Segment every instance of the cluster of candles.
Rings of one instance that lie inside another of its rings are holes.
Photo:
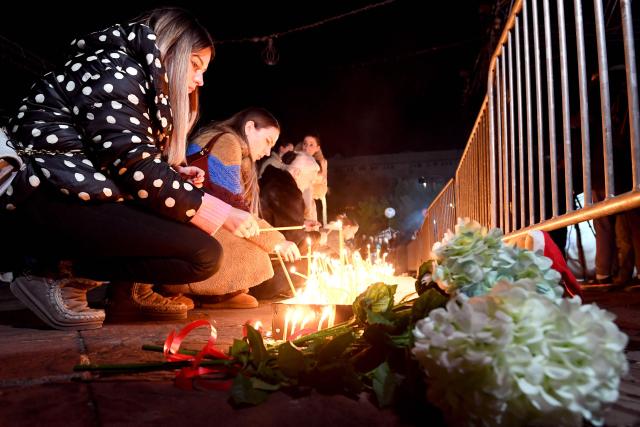
[[[311,326],[315,330],[333,326],[335,318],[335,305],[351,305],[357,296],[365,290],[371,283],[382,282],[392,283],[395,268],[386,262],[386,253],[381,255],[379,250],[372,254],[368,245],[367,250],[367,257],[363,259],[359,251],[351,252],[345,247],[342,230],[342,224],[338,221],[337,228],[339,235],[339,258],[333,258],[322,252],[312,252],[310,239],[307,239],[307,253],[304,257],[307,261],[307,269],[306,274],[300,272],[294,267],[287,269],[280,253],[276,250],[281,265],[294,296],[282,303],[291,304],[285,315],[283,340],[289,338],[297,332]],[[297,291],[291,279],[291,275],[302,277],[306,282],[305,286]],[[320,312],[304,305],[317,305],[324,306]]]

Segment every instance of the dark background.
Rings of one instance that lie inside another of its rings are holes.
[[[205,75],[205,85],[202,91],[202,123],[215,119],[223,119],[248,106],[262,106],[272,111],[282,123],[282,139],[297,142],[308,132],[319,132],[326,157],[463,148],[484,94],[487,59],[490,55],[493,34],[500,18],[498,2],[474,0],[453,2],[426,2],[397,0],[328,22],[322,21],[376,4],[372,1],[263,1],[238,2],[202,1],[164,3],[151,1],[125,2],[51,2],[45,3],[17,2],[3,12],[3,23],[0,27],[2,62],[0,73],[3,85],[0,109],[4,116],[11,114],[36,76],[64,62],[66,48],[72,39],[118,22],[124,22],[151,8],[166,5],[181,6],[193,12],[209,30],[218,43],[216,56]],[[273,40],[279,59],[276,65],[266,65],[262,54],[266,41],[228,42],[234,40],[273,35],[281,34]],[[309,28],[284,34],[288,30],[315,23]]]

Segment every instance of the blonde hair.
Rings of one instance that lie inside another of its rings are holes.
[[[242,150],[241,171],[241,175],[243,186],[243,192],[242,196],[249,206],[250,212],[255,215],[260,216],[261,212],[260,205],[258,178],[258,172],[256,161],[251,158],[247,137],[245,133],[245,124],[250,121],[253,121],[256,129],[272,127],[280,130],[280,126],[277,120],[270,112],[265,109],[256,107],[252,107],[241,111],[226,120],[218,122],[214,122],[202,128],[195,137],[193,142],[203,148],[216,134],[223,133],[229,133],[235,136],[240,140]]]
[[[173,116],[173,128],[169,142],[163,150],[169,164],[173,166],[184,164],[186,160],[186,144],[189,133],[197,121],[199,114],[199,101],[197,88],[189,95],[187,81],[190,56],[195,51],[210,48],[212,52],[212,60],[215,52],[212,38],[206,29],[188,12],[179,8],[162,8],[153,11],[141,21],[149,25],[157,36],[157,44],[161,54],[161,60],[165,66],[169,81],[169,98]]]

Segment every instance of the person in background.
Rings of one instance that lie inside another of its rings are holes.
[[[319,172],[319,167],[316,161],[309,155],[304,152],[286,152],[282,158],[283,165],[279,169],[273,165],[267,166],[259,182],[262,218],[277,227],[296,226],[304,223],[308,232],[319,226],[316,220],[305,220],[307,211],[304,194],[311,195],[311,188]],[[273,278],[250,290],[251,294],[260,299],[269,299],[288,294],[290,289],[281,267],[277,261],[274,267],[275,274]],[[311,239],[312,244],[319,239],[319,232],[308,233],[304,230],[288,230],[282,232],[288,240],[296,243],[301,252],[308,250],[307,238]],[[296,286],[300,286],[304,283],[299,276],[290,277]],[[298,268],[304,270],[307,261],[302,261],[294,265]]]
[[[354,243],[353,241],[359,228],[359,224],[344,213],[336,216],[335,220],[330,222],[321,232],[321,237],[322,251],[336,257],[340,257],[340,242],[338,230],[342,227],[342,236],[344,247],[353,249]]]
[[[251,213],[235,208],[195,187],[202,179],[203,171],[185,165],[187,135],[198,117],[198,88],[204,84],[204,74],[215,52],[210,34],[190,13],[178,8],[156,9],[133,23],[113,26],[73,41],[68,62],[37,80],[9,123],[9,137],[27,165],[17,175],[0,201],[3,230],[17,253],[38,261],[24,275],[24,266],[13,266],[17,277],[11,284],[11,292],[46,323],[56,329],[88,329],[101,327],[106,312],[88,307],[85,293],[109,280],[112,292],[107,315],[152,319],[185,319],[187,307],[154,293],[151,283],[168,285],[207,279],[220,268],[222,248],[212,236],[220,227],[238,236],[249,237],[258,233],[258,225]]]
[[[204,183],[204,189],[237,207],[259,217],[261,211],[256,162],[269,153],[280,136],[280,125],[273,115],[265,109],[252,107],[241,111],[224,121],[211,123],[199,131],[189,146],[188,151],[190,162],[201,162],[207,173]],[[269,254],[278,251],[285,260],[292,261],[299,259],[300,253],[296,244],[287,240],[279,231],[267,231],[248,239],[242,239],[221,229],[217,235],[228,261],[213,275],[205,280],[189,283],[179,287],[169,287],[164,291],[178,291],[185,295],[176,298],[183,301],[189,297],[205,308],[251,308],[259,306],[257,300],[247,293],[250,288],[272,277],[274,273]],[[268,222],[260,219],[259,224],[262,229],[273,228]]]
[[[260,163],[260,167],[259,171],[258,178],[262,178],[261,177],[268,165],[272,165],[277,168],[282,169],[283,165],[282,160],[282,156],[286,153],[294,150],[294,145],[290,142],[283,142],[279,140],[276,144],[269,157],[265,159]]]
[[[326,196],[328,191],[328,163],[323,154],[319,136],[315,134],[307,134],[302,141],[302,148],[305,152],[313,157],[321,168],[312,187],[312,197],[314,201],[314,209],[315,207],[315,201],[318,200],[321,202],[322,212],[322,222],[326,226],[327,218]]]

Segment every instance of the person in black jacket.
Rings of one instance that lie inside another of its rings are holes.
[[[186,318],[186,305],[156,294],[148,284],[177,284],[205,279],[217,271],[221,258],[221,247],[211,236],[221,225],[240,237],[250,237],[260,232],[253,216],[202,192],[198,187],[205,175],[201,169],[185,166],[186,138],[198,115],[198,87],[203,85],[203,76],[214,53],[212,38],[195,18],[182,9],[168,8],[153,11],[138,21],[123,25],[115,25],[72,42],[70,59],[59,69],[46,75],[34,84],[9,124],[9,138],[26,164],[0,201],[0,209],[8,213],[2,219],[15,234],[16,251],[39,260],[38,269],[11,282],[12,292],[50,326],[60,329],[84,329],[101,327],[105,311],[88,308],[85,292],[105,280],[111,282],[114,293],[113,315],[141,315],[156,318]],[[58,266],[60,260],[73,260],[65,276],[50,265]]]

